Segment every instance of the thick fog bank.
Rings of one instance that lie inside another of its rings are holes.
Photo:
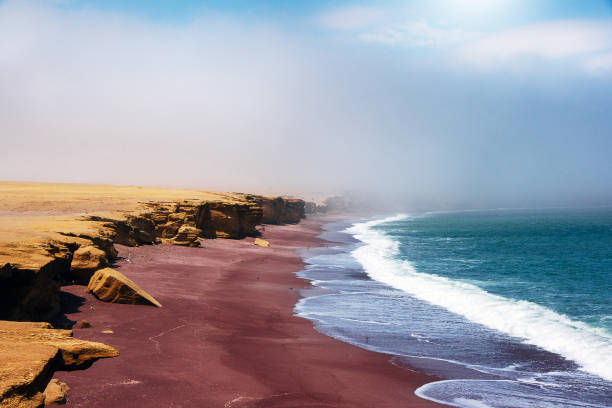
[[[588,75],[569,64],[560,66],[541,61],[521,69],[482,70],[468,65],[456,56],[411,51],[399,52],[312,36],[270,21],[247,22],[225,16],[197,16],[187,22],[171,24],[90,9],[71,10],[41,2],[0,1],[0,179],[151,185],[300,195],[308,199],[347,192],[363,197],[372,206],[392,203],[396,208],[472,208],[612,204],[612,76]]]

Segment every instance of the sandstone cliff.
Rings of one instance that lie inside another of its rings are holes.
[[[78,216],[68,225],[61,225],[46,237],[33,236],[32,242],[22,241],[0,243],[0,319],[19,320],[48,320],[59,312],[59,289],[62,281],[86,285],[95,271],[111,264],[117,255],[113,243],[131,246],[159,243],[192,246],[198,246],[200,237],[211,238],[242,238],[256,233],[256,225],[260,224],[263,212],[261,207],[245,201],[220,201],[183,200],[174,202],[141,202],[138,209],[119,214]]]
[[[70,330],[55,330],[47,323],[18,322],[0,321],[0,407],[23,408],[33,408],[42,407],[45,399],[43,393],[54,372],[58,370],[70,370],[89,367],[96,359],[118,356],[117,350],[105,344],[74,339]]]
[[[261,207],[263,212],[261,222],[264,224],[290,224],[299,223],[305,216],[305,202],[300,199],[296,199],[280,197],[270,197],[254,195],[243,195],[244,199],[256,205]]]
[[[165,244],[198,246],[201,238],[240,238],[257,235],[256,226],[261,223],[278,224],[299,222],[304,216],[304,204],[302,200],[262,196],[151,188],[57,184],[0,182],[0,319],[37,321],[52,319],[60,310],[59,292],[62,283],[88,284],[94,274],[104,277],[90,285],[90,290],[102,300],[160,305],[135,283],[108,267],[118,255],[114,244],[133,246],[148,244]],[[47,323],[33,323],[0,321],[0,407],[40,407],[46,398],[43,392],[55,370],[81,368],[98,358],[116,356],[118,351],[106,345],[73,339],[70,330],[55,330]],[[106,286],[120,288],[109,292]],[[65,385],[54,384],[61,391]],[[53,398],[62,400],[58,392]]]
[[[261,223],[274,224],[297,223],[305,217],[303,200],[234,193],[230,194],[184,190],[129,187],[34,183],[14,183],[0,182],[0,286],[0,319],[17,320],[49,320],[59,312],[59,290],[62,282],[72,282],[86,285],[95,271],[112,264],[117,255],[113,243],[133,246],[158,243],[198,247],[200,238],[240,238],[257,235],[256,226]]]

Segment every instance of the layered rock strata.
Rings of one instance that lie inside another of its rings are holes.
[[[256,226],[264,221],[270,223],[295,223],[304,217],[304,204],[301,200],[199,191],[96,185],[77,185],[0,182],[0,319],[37,321],[52,319],[60,310],[60,284],[67,282],[89,285],[90,291],[100,299],[113,302],[161,304],[116,270],[107,268],[117,256],[114,244],[133,246],[158,243],[198,247],[201,238],[240,238],[259,235]],[[73,339],[70,330],[55,330],[47,323],[0,322],[0,407],[40,407],[45,401],[62,403],[65,384],[49,383],[53,371],[86,367],[98,358],[116,356],[118,351],[106,345]]]
[[[91,227],[97,228],[83,233],[56,233],[53,238],[42,242],[18,242],[6,244],[0,248],[0,319],[32,321],[48,320],[55,316],[60,310],[59,294],[61,282],[85,281],[92,272],[91,267],[94,263],[94,255],[88,260],[84,258],[75,262],[75,271],[71,267],[74,255],[80,248],[89,248],[100,257],[97,262],[101,265],[105,265],[115,258],[117,253],[107,233],[93,223]]]
[[[119,354],[113,347],[100,343],[80,340],[73,338],[71,330],[61,330],[53,329],[49,323],[20,322],[0,321],[0,407],[25,408],[33,408],[42,407],[45,401],[45,396],[44,392],[54,372],[58,370],[68,370],[86,368],[99,358],[115,357]],[[51,389],[46,395],[51,399]]]
[[[293,224],[298,223],[305,218],[305,202],[300,199],[296,199],[280,197],[271,197],[252,195],[244,195],[244,199],[261,207],[263,213],[261,221],[264,224]]]
[[[177,203],[146,203],[149,211],[142,214],[142,218],[152,221],[152,229],[146,232],[151,232],[158,238],[158,242],[191,246],[197,246],[198,237],[213,238],[230,238],[237,239],[256,234],[255,226],[261,223],[263,212],[262,207],[250,202],[196,202],[185,201]],[[189,230],[181,227],[189,227],[194,229]]]
[[[160,243],[198,247],[200,238],[230,238],[237,239],[258,234],[256,227],[260,223],[278,224],[299,222],[304,216],[304,204],[303,200],[234,194],[232,200],[218,201],[187,200],[146,202],[140,203],[138,210],[121,213],[115,216],[92,215],[78,217],[71,230],[57,230],[47,242],[26,244],[16,243],[20,251],[10,251],[9,262],[3,262],[3,248],[0,246],[0,319],[19,320],[48,320],[59,312],[59,292],[62,281],[86,285],[95,271],[110,265],[117,255],[113,243],[131,246]]]
[[[111,264],[117,255],[113,243],[131,246],[159,243],[189,246],[199,246],[199,238],[240,238],[256,234],[256,225],[260,224],[263,213],[261,207],[248,202],[207,202],[186,200],[175,202],[153,202],[143,203],[140,210],[120,217],[92,216],[81,217],[79,226],[83,231],[59,231],[47,242],[26,244],[22,242],[7,245],[15,245],[19,251],[11,251],[7,262],[2,262],[4,248],[0,248],[0,319],[17,320],[49,320],[59,312],[59,292],[62,281],[86,285],[95,271]]]
[[[88,284],[91,277],[96,270],[108,266],[108,261],[106,253],[102,250],[94,246],[81,246],[73,254],[70,270],[70,277],[72,277],[75,283],[83,285]]]

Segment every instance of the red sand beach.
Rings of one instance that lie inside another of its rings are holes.
[[[293,315],[293,308],[299,296],[298,290],[309,284],[293,275],[304,266],[294,249],[319,246],[320,222],[308,220],[298,225],[265,228],[264,238],[270,241],[271,248],[254,246],[252,238],[243,240],[205,240],[201,249],[172,246],[146,246],[135,248],[120,248],[120,255],[126,259],[117,263],[121,270],[163,304],[163,308],[102,303],[86,293],[83,286],[64,287],[63,301],[67,319],[73,321],[88,320],[94,327],[85,329],[74,326],[75,337],[104,342],[118,348],[120,357],[98,361],[86,371],[60,372],[55,375],[70,386],[67,407],[234,407],[433,407],[440,406],[414,396],[414,389],[434,379],[390,363],[390,356],[364,350],[333,339],[317,332],[311,322]]]

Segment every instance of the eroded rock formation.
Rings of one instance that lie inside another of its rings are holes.
[[[257,235],[256,226],[264,221],[273,224],[298,222],[304,215],[304,204],[299,200],[198,191],[116,186],[0,182],[0,308],[0,319],[37,321],[52,319],[60,310],[59,293],[62,282],[90,283],[89,288],[99,299],[130,303],[147,303],[161,306],[158,302],[118,271],[106,268],[118,256],[114,244],[133,246],[158,243],[191,246],[198,246],[201,238],[240,238]],[[70,330],[55,330],[47,323],[36,323],[0,321],[0,407],[40,407],[43,403],[62,402],[66,386],[50,381],[54,370],[84,368],[98,358],[117,356],[117,350],[103,344],[76,340]]]
[[[197,220],[197,227],[203,230],[203,237],[212,238],[242,238],[256,234],[256,226],[261,223],[263,214],[261,206],[249,202],[228,204],[211,202],[204,205],[200,214]]]
[[[44,392],[54,372],[58,370],[85,368],[92,364],[96,359],[114,357],[119,354],[113,347],[100,343],[80,340],[73,338],[71,330],[57,330],[47,323],[0,321],[0,407],[25,408],[43,407],[45,399]]]
[[[40,267],[8,263],[0,267],[0,319],[21,320],[46,320],[56,315],[60,311],[59,294],[62,272],[69,270],[70,261],[68,256],[55,258],[50,256]]]
[[[246,200],[259,206],[261,206],[263,214],[262,217],[261,222],[265,224],[290,224],[299,223],[305,216],[305,202],[300,199],[295,199],[280,197],[271,197],[252,195],[243,195]]]
[[[109,268],[105,268],[98,271],[92,276],[87,289],[98,299],[106,302],[134,304],[154,305],[161,308],[161,304],[134,282],[117,270]]]
[[[200,237],[213,238],[240,238],[256,234],[255,226],[260,224],[263,213],[261,207],[243,200],[236,200],[224,202],[212,202],[197,200],[184,200],[175,202],[152,202],[142,203],[139,210],[115,217],[101,216],[82,216],[73,230],[58,230],[49,241],[27,243],[21,242],[9,243],[0,248],[0,319],[15,320],[49,320],[59,312],[59,293],[62,280],[86,285],[94,271],[110,264],[118,256],[113,243],[134,246],[145,244],[160,243],[190,246],[198,246]]]
[[[107,215],[89,215],[76,218],[68,227],[58,228],[47,242],[27,244],[17,242],[17,248],[3,252],[10,244],[0,247],[0,319],[19,320],[49,320],[59,311],[59,290],[62,281],[86,284],[95,271],[110,265],[117,255],[113,243],[131,246],[159,243],[189,246],[198,246],[201,238],[240,238],[259,235],[256,225],[263,223],[275,224],[298,223],[304,216],[304,204],[302,200],[241,194],[232,194],[221,200],[185,200],[140,202],[136,210],[114,213]]]
[[[91,245],[89,246],[83,246],[78,248],[73,254],[70,270],[70,274],[74,281],[74,282],[82,285],[86,285],[95,271],[101,268],[108,266],[108,261],[106,257],[106,253],[102,250]]]
[[[145,244],[153,242],[188,246],[198,246],[199,237],[212,238],[241,238],[256,234],[255,227],[262,222],[263,211],[261,207],[245,201],[221,202],[186,201],[177,202],[152,202],[144,204],[145,208],[138,216],[123,222],[114,222],[107,220],[106,226],[114,230],[112,238],[114,242],[130,246]]]
[[[101,257],[99,250],[103,252],[105,260],[97,260],[102,264],[115,258],[117,254],[112,242],[102,228],[94,229],[90,232],[81,234],[69,233],[56,233],[53,239],[43,242],[19,242],[7,244],[0,247],[0,319],[13,320],[27,320],[32,321],[49,320],[59,312],[59,292],[62,281],[72,282],[79,273],[78,268],[83,267],[87,268],[94,263],[93,258],[87,261],[83,258],[75,263],[77,270],[71,271],[71,265],[75,253],[81,248],[89,248]],[[86,272],[83,282],[87,284],[88,280]],[[93,227],[99,227],[95,222]]]

